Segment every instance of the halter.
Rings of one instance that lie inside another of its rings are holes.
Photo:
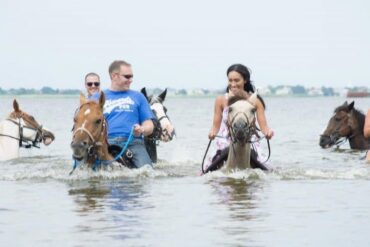
[[[30,122],[29,121],[23,118],[23,114],[19,117],[16,118],[20,121],[17,122],[12,119],[8,118],[6,120],[11,122],[16,125],[18,125],[19,131],[19,138],[17,137],[12,136],[4,134],[0,134],[0,136],[8,137],[19,141],[19,147],[29,148],[33,147],[40,148],[40,142],[41,144],[43,138],[42,125],[41,125],[36,128],[35,128],[21,124],[21,119],[26,122]],[[25,129],[29,129],[35,131],[36,133],[34,140],[29,139],[23,136],[23,130]]]
[[[149,136],[147,138],[152,141],[155,142],[160,141],[160,137],[163,136],[168,136],[171,141],[173,137],[167,131],[167,130],[162,128],[161,125],[161,121],[164,119],[168,119],[170,122],[170,119],[166,113],[167,111],[166,106],[165,108],[162,104],[164,111],[165,114],[159,118],[157,118],[157,112],[153,109],[152,110],[153,113],[156,117],[156,118],[153,122],[154,126],[153,133]],[[151,104],[157,103],[161,103],[158,101],[152,101]],[[156,144],[158,144],[157,142]]]
[[[255,121],[255,117],[253,120],[251,125],[245,112],[239,112],[235,114],[235,116],[231,119],[230,124],[228,121],[227,124],[226,123],[228,129],[229,135],[232,142],[232,143],[236,143],[235,134],[234,130],[231,126],[235,119],[239,114],[243,114],[245,117],[247,123],[247,127],[246,131],[248,134],[246,138],[246,143],[255,143],[251,141],[250,141],[252,134],[256,132]]]
[[[96,152],[96,148],[103,145],[102,142],[98,141],[96,141],[93,136],[89,130],[82,126],[73,131],[73,136],[79,131],[85,132],[89,137],[92,142],[88,147],[87,149],[88,159],[91,158],[96,159],[98,158],[98,154]],[[106,129],[106,122],[105,118],[103,118],[103,122],[102,124],[100,133],[97,139],[98,140],[99,140],[105,131]]]
[[[336,145],[338,147],[342,145],[346,142],[350,140],[356,136],[358,135],[358,133],[356,134],[348,135],[350,136],[341,137],[337,134],[339,134],[339,126],[332,134],[328,135],[320,135],[320,136],[329,138],[332,145]],[[352,133],[352,129],[351,127],[351,131]]]

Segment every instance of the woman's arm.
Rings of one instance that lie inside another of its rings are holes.
[[[265,115],[265,110],[260,100],[258,99],[257,98],[256,105],[256,112],[258,124],[261,129],[262,133],[266,136],[267,139],[271,139],[272,138],[274,134],[273,130],[272,130],[268,127]]]
[[[365,120],[364,129],[364,135],[366,138],[370,138],[370,110],[368,110]]]
[[[214,110],[213,124],[211,129],[208,135],[209,139],[214,139],[218,132],[220,128],[222,118],[222,114],[224,106],[225,97],[223,96],[218,96],[215,101]]]

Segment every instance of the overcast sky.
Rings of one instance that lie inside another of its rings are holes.
[[[227,84],[226,68],[233,63],[243,63],[252,69],[252,79],[257,87],[281,84],[292,85],[319,86],[323,85],[336,87],[370,85],[370,0],[312,0],[308,1],[286,0],[237,0],[218,1],[212,0],[188,0],[184,1],[166,0],[146,1],[134,0],[130,1],[72,0],[55,1],[39,0],[0,0],[0,87],[4,89],[15,88],[39,88],[46,86],[63,89],[68,88],[82,89],[85,74],[92,71],[101,75],[103,87],[109,87],[108,65],[114,60],[122,59],[133,64],[134,78],[133,88],[138,89],[142,87],[205,88],[222,88]]]

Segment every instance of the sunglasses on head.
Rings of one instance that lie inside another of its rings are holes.
[[[125,75],[120,75],[127,79],[129,80],[129,79],[133,78],[133,75],[132,74],[129,74]]]
[[[85,84],[89,87],[92,87],[93,84],[95,87],[99,87],[100,86],[100,82],[88,82]]]

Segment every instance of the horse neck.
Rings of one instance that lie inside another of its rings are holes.
[[[237,169],[242,169],[251,168],[250,163],[250,144],[247,144],[241,145],[238,143],[232,143],[230,146],[229,150],[228,157],[226,164],[226,169],[230,170]]]
[[[19,157],[19,140],[14,139],[10,137],[0,135],[0,160],[7,160],[17,158]],[[4,120],[0,122],[0,134],[11,136],[15,138],[19,138],[19,130],[18,126],[9,121],[5,120]]]
[[[357,127],[353,132],[348,138],[349,140],[350,148],[353,149],[365,150],[370,148],[370,138],[368,139],[365,138],[364,135],[363,131],[364,121],[365,120],[361,113],[360,113],[357,111],[354,113],[357,114],[357,117],[353,116],[355,122]]]
[[[350,148],[353,149],[365,150],[370,148],[370,139],[366,139],[363,134],[363,133],[359,131],[355,131],[357,132],[353,134],[353,137],[349,137],[349,140]]]

